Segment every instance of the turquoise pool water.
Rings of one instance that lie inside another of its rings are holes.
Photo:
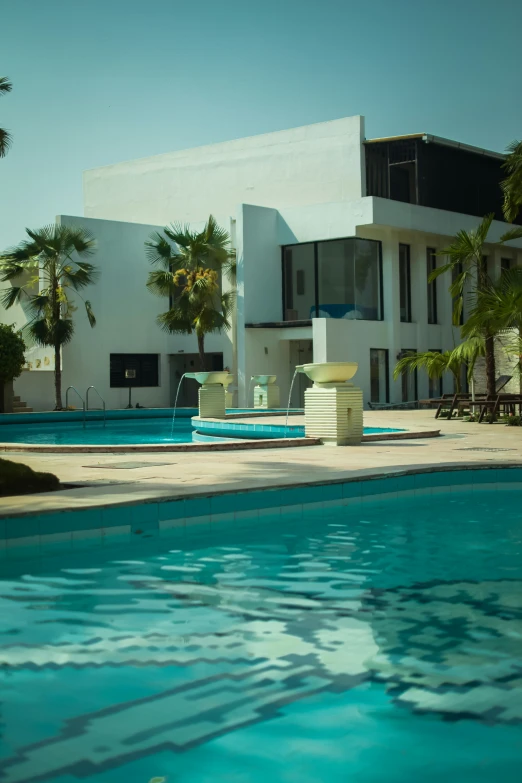
[[[153,777],[165,777],[169,783],[435,783],[519,783],[522,760],[522,517],[519,489],[453,492],[314,509],[304,507],[231,517],[230,522],[174,529],[121,547],[75,550],[34,561],[3,562],[0,584],[0,621],[2,632],[0,763],[5,783],[78,783],[148,783]]]
[[[150,444],[192,442],[193,429],[189,418],[180,417],[176,419],[172,437],[172,418],[156,418],[107,420],[105,428],[101,420],[88,419],[84,429],[82,421],[45,423],[7,424],[0,424],[0,442],[58,445],[78,444],[83,445]],[[272,437],[304,437],[304,427],[290,425],[286,432],[283,421],[278,433]],[[391,429],[365,428],[365,434],[397,431]],[[267,432],[259,437],[271,437]],[[228,433],[225,437],[234,437]]]

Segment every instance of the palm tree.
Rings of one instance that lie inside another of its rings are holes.
[[[0,157],[4,157],[6,155],[9,148],[12,140],[11,136],[7,130],[0,128]],[[11,91],[12,85],[6,77],[0,77],[0,95]]]
[[[468,340],[475,338],[486,332],[493,333],[500,341],[506,353],[515,354],[518,358],[519,370],[522,353],[522,267],[517,267],[509,271],[505,272],[497,283],[493,283],[477,294],[468,318],[462,329],[462,336]]]
[[[504,194],[504,214],[506,221],[512,223],[516,218],[522,207],[522,141],[515,140],[507,147],[509,154],[503,166],[507,173],[507,177],[501,183]]]
[[[26,328],[31,337],[38,345],[53,346],[55,357],[55,410],[62,410],[61,383],[62,378],[61,357],[61,347],[72,340],[74,331],[73,314],[76,308],[69,298],[69,292],[74,291],[81,299],[80,290],[95,282],[98,275],[96,267],[84,259],[94,253],[95,241],[88,231],[84,229],[52,224],[37,230],[26,229],[29,238],[0,255],[0,280],[22,283],[3,290],[0,301],[6,310],[18,303],[25,303],[30,319]],[[89,301],[83,300],[90,327],[94,327],[96,322]]]
[[[474,295],[478,295],[491,285],[487,272],[485,259],[487,254],[486,246],[487,238],[494,216],[490,214],[485,216],[476,230],[458,232],[452,243],[447,247],[439,251],[439,255],[449,256],[449,261],[432,272],[429,278],[430,282],[450,270],[456,273],[450,289],[450,293],[454,299],[454,309],[453,320],[455,325],[459,324],[463,306],[464,297],[468,284],[473,285]],[[495,364],[494,341],[495,333],[485,323],[483,333],[487,392],[488,396],[495,396],[495,377],[496,371]],[[512,230],[503,235],[500,240],[500,244],[522,237],[522,228]]]
[[[412,373],[419,369],[424,369],[427,373],[429,378],[433,380],[438,380],[447,372],[452,373],[454,377],[456,392],[460,394],[461,388],[461,368],[464,362],[453,355],[453,351],[436,352],[432,351],[428,351],[423,353],[409,353],[401,358],[397,363],[394,369],[393,377],[396,381],[403,373],[408,372]]]
[[[211,214],[202,232],[198,232],[180,224],[172,224],[161,232],[155,232],[145,244],[147,256],[151,264],[160,267],[149,273],[147,286],[154,295],[171,298],[169,310],[159,315],[156,322],[168,333],[187,334],[196,333],[201,369],[206,369],[205,348],[205,336],[213,332],[230,329],[231,317],[235,295],[234,291],[222,293],[220,276],[223,271],[232,281],[235,276],[235,252],[231,247],[229,234],[219,227]]]

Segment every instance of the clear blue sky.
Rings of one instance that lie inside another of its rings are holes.
[[[0,74],[11,78],[14,91],[0,99],[0,126],[11,130],[15,140],[8,157],[0,160],[0,250],[22,239],[24,226],[37,227],[53,220],[57,213],[82,214],[82,170],[123,160],[363,113],[368,137],[424,131],[495,150],[503,150],[512,139],[522,137],[521,74],[522,0],[376,0],[357,2],[350,0],[123,0],[5,0],[0,3]]]

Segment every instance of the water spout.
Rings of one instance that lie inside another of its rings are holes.
[[[181,377],[178,385],[175,397],[174,407],[173,412],[171,428],[171,440],[174,436],[174,430],[176,414],[177,405],[180,388],[183,380],[188,373],[184,373]]]
[[[294,374],[291,382],[289,394],[286,414],[285,431],[285,438],[287,435],[289,413],[291,402],[292,393],[295,380],[298,373],[303,372],[303,366],[298,364],[295,368]]]
[[[252,384],[255,379],[255,376],[251,376],[250,381],[249,380],[248,392],[246,402],[246,407],[249,408],[249,404],[252,387]],[[254,407],[254,401],[252,401],[252,407]]]

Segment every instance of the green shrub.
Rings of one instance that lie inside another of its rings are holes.
[[[20,376],[25,362],[24,354],[25,350],[25,344],[20,334],[15,331],[14,326],[9,326],[4,324],[0,324],[0,378],[2,383],[8,382],[13,380]]]
[[[522,426],[522,420],[521,416],[517,415],[511,415],[506,417],[506,422],[507,426]]]
[[[30,467],[20,463],[14,462],[0,458],[0,497],[15,495],[22,495],[57,490],[60,486],[59,479],[54,475],[50,473],[40,472],[33,471]]]

